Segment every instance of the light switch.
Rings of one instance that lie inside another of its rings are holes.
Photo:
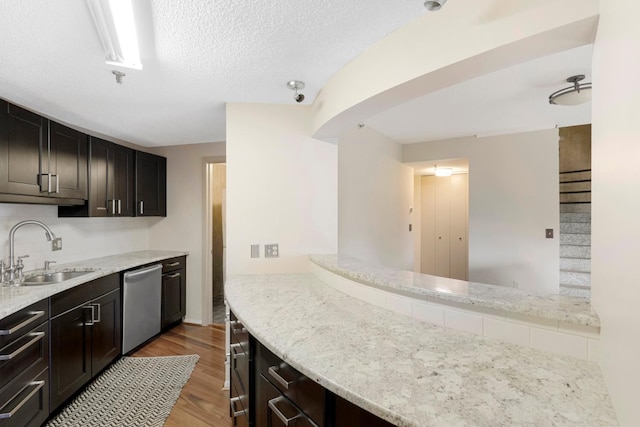
[[[554,230],[552,229],[546,229],[545,234],[547,239],[553,239],[554,237]]]
[[[251,258],[259,258],[260,256],[260,245],[258,244],[252,244],[251,247]]]

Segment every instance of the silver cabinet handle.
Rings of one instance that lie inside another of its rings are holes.
[[[248,331],[246,329],[239,321],[235,320],[230,322],[231,332],[233,334],[240,334],[245,333]],[[240,328],[235,328],[236,324],[240,326]]]
[[[116,200],[118,201],[118,213],[119,215],[122,213],[121,206],[122,205],[121,201],[122,203],[121,199]]]
[[[55,177],[56,179],[56,188],[55,192],[56,194],[59,193],[59,175],[57,174],[52,174],[51,177]]]
[[[114,199],[109,201],[111,202],[111,213],[112,215],[116,215],[116,200]]]
[[[89,304],[91,305],[84,306],[83,309],[90,309],[91,311],[91,320],[86,322],[85,321],[85,326],[93,326],[95,322],[95,304]]]
[[[305,418],[310,426],[318,427],[312,420],[305,416],[300,412],[283,396],[280,396],[275,398],[268,401],[268,406],[272,411],[282,422],[286,426],[295,425],[291,423],[295,420],[299,418]],[[277,405],[280,403],[284,403],[290,406],[298,414],[290,418],[288,418],[278,409]]]
[[[239,343],[234,343],[229,347],[231,348],[232,358],[235,360],[242,357],[246,357],[246,354]],[[240,352],[236,352],[237,348],[238,349],[242,350]]]
[[[44,332],[37,332],[28,335],[33,337],[31,340],[13,352],[9,354],[0,354],[0,361],[11,360],[16,357],[23,352],[28,348],[43,338],[45,334]]]
[[[170,275],[164,275],[168,278],[175,278],[180,277],[181,274],[179,273],[175,273]]]
[[[281,368],[275,365],[268,368],[268,371],[271,377],[273,378],[286,389],[288,390],[290,385],[291,385],[295,382],[293,381],[288,381],[281,376],[280,376],[278,372]]]
[[[230,404],[231,408],[232,418],[235,418],[246,415],[246,410],[242,409],[238,411],[235,410],[236,403],[240,402],[241,398],[239,397],[234,397],[230,399]]]
[[[140,214],[143,215],[144,213],[144,202],[142,201],[140,201]]]
[[[165,264],[165,267],[172,267],[179,266],[180,264],[180,262],[172,262],[174,263]]]
[[[52,193],[52,189],[51,185],[52,175],[51,173],[48,173],[48,186],[47,191],[48,193]]]
[[[5,335],[10,335],[15,333],[32,323],[44,315],[46,313],[43,311],[35,311],[30,313],[31,317],[20,323],[14,326],[7,329],[0,330],[0,336]]]
[[[39,381],[35,381],[28,383],[27,387],[31,386],[35,386],[33,390],[19,403],[11,411],[3,413],[0,413],[0,419],[6,419],[10,418],[18,412],[24,404],[36,394],[39,390],[43,388],[46,381],[43,380]],[[8,401],[10,402],[16,398],[26,387],[25,387]]]
[[[93,319],[94,324],[96,323],[100,323],[101,321],[101,305],[99,304],[91,304],[97,308],[97,318]]]

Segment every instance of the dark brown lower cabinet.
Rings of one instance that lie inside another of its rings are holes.
[[[161,325],[162,329],[172,325],[181,321],[186,313],[186,256],[182,256],[163,261],[161,309]]]
[[[48,299],[28,307],[0,321],[0,427],[34,427],[39,426],[49,417],[49,380],[48,376],[49,356],[49,322]]]
[[[50,373],[51,377],[50,404],[52,412],[79,390],[121,354],[121,304],[118,273],[82,285],[51,297],[51,356]]]
[[[233,312],[230,314],[231,372],[231,386],[230,390],[232,426],[272,427],[289,426],[310,427],[392,427],[393,425],[327,390],[289,365],[251,336]]]

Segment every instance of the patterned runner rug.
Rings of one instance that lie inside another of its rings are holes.
[[[188,380],[199,358],[198,354],[186,356],[154,357],[125,357],[114,364],[97,378],[79,395],[53,419],[47,423],[45,427],[99,427],[114,426],[123,427],[162,426],[178,398],[182,388]]]

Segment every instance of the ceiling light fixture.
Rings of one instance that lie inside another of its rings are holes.
[[[451,168],[438,168],[437,165],[434,166],[435,176],[440,177],[447,177],[452,175],[453,173],[453,169]]]
[[[297,91],[305,88],[305,83],[301,81],[293,80],[287,82],[287,86],[290,90],[294,90],[295,91],[294,100],[299,103],[303,102],[305,98],[306,97],[302,94]]]
[[[142,66],[140,58],[132,4],[131,0],[87,0],[87,2],[106,55],[106,63],[108,64],[141,70]]]
[[[556,105],[566,105],[564,106],[578,105],[586,102],[591,99],[591,95],[592,83],[578,83],[585,78],[585,75],[575,75],[566,79],[566,81],[574,85],[552,93],[549,97],[549,103]]]
[[[446,4],[447,0],[428,0],[424,2],[424,7],[429,11],[437,11],[439,10]]]

